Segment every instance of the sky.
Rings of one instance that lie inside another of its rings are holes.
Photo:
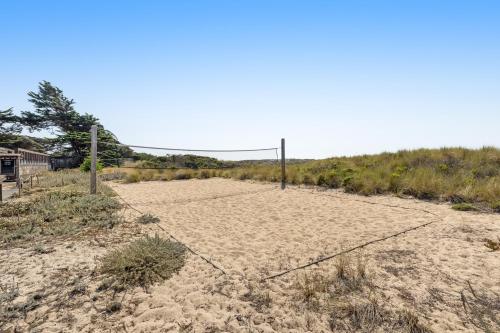
[[[33,109],[27,100],[27,92],[37,89],[38,82],[46,80],[61,88],[67,96],[75,100],[77,112],[93,114],[124,143],[140,145],[206,149],[241,149],[279,146],[280,138],[286,138],[287,157],[311,158],[372,153],[424,147],[462,146],[474,148],[486,145],[500,146],[500,1],[412,1],[408,0],[388,1],[280,1],[276,0],[200,1],[47,1],[0,0],[0,110],[13,107],[16,112]],[[273,158],[274,151],[248,154],[217,156],[223,158]]]

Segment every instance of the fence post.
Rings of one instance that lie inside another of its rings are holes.
[[[91,130],[91,160],[90,181],[90,194],[96,194],[97,190],[96,185],[96,177],[97,155],[97,127],[96,125],[92,125]]]
[[[286,186],[286,176],[285,157],[285,140],[283,137],[281,140],[281,189],[284,190]]]
[[[0,202],[4,201],[3,200],[3,188],[2,188],[3,186],[1,180],[0,181]]]

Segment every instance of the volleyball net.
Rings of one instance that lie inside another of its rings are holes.
[[[252,165],[276,165],[280,163],[279,148],[277,147],[242,149],[200,149],[148,146],[117,143],[99,143],[107,146],[124,147],[130,149],[131,153],[127,154],[128,156],[117,157],[115,153],[108,154],[111,150],[104,151],[98,154],[99,161],[105,166],[109,167],[167,169],[187,168],[196,169],[207,169],[230,168]]]
[[[252,167],[263,167],[273,169],[275,176],[273,180],[282,182],[282,188],[284,188],[285,172],[285,140],[281,139],[280,147],[249,148],[239,149],[202,149],[132,144],[113,142],[98,142],[95,137],[95,151],[91,148],[91,158],[100,163],[106,168],[113,168],[117,170],[130,171],[127,169],[146,170],[156,170],[161,173],[167,170],[209,170],[210,174],[204,173],[202,174],[212,176],[229,175],[222,172],[226,170],[242,169]],[[241,174],[240,178],[245,180],[245,175]],[[178,177],[182,177],[180,171]],[[97,147],[101,148],[99,152]]]

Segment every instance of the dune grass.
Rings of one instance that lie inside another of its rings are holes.
[[[169,279],[174,274],[178,272],[184,265],[186,248],[181,244],[167,239],[163,239],[156,235],[153,237],[146,236],[133,242],[122,248],[109,252],[106,256],[101,259],[100,272],[108,276],[112,279],[113,283],[123,287],[140,286],[146,288],[157,282]]]
[[[295,164],[287,166],[287,183],[297,185],[313,185],[331,188],[342,188],[345,192],[369,195],[390,193],[412,196],[419,199],[448,201],[454,204],[470,204],[457,206],[457,210],[467,206],[471,211],[481,207],[493,211],[500,212],[500,149],[493,147],[486,147],[479,149],[453,148],[404,150],[393,153],[387,153],[349,157],[338,157]],[[192,169],[164,170],[151,170],[123,169],[125,182],[133,182],[153,180],[175,180],[197,178],[201,179],[214,177],[275,182],[280,181],[280,170],[278,165],[254,165],[236,168],[202,170]]]
[[[10,201],[0,204],[0,243],[11,243],[17,241],[21,242],[45,236],[75,235],[86,229],[109,229],[121,222],[118,212],[122,205],[113,197],[114,193],[108,186],[98,183],[98,195],[89,195],[89,176],[78,171],[74,170],[61,172],[49,172],[40,176],[34,181],[33,188],[23,188],[23,198]]]
[[[413,310],[402,307],[396,310],[380,292],[380,288],[374,284],[374,273],[367,264],[368,259],[364,253],[360,252],[355,256],[351,254],[343,254],[334,260],[335,273],[318,270],[313,270],[300,273],[295,278],[291,287],[295,294],[297,307],[301,310],[307,310],[327,317],[330,328],[334,332],[398,332],[429,333],[433,332]]]

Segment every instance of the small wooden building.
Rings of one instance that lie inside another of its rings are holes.
[[[50,165],[50,159],[48,154],[41,153],[19,148],[15,149],[3,148],[0,147],[0,175],[5,176],[6,180],[16,180],[20,177],[32,175],[48,170]]]

